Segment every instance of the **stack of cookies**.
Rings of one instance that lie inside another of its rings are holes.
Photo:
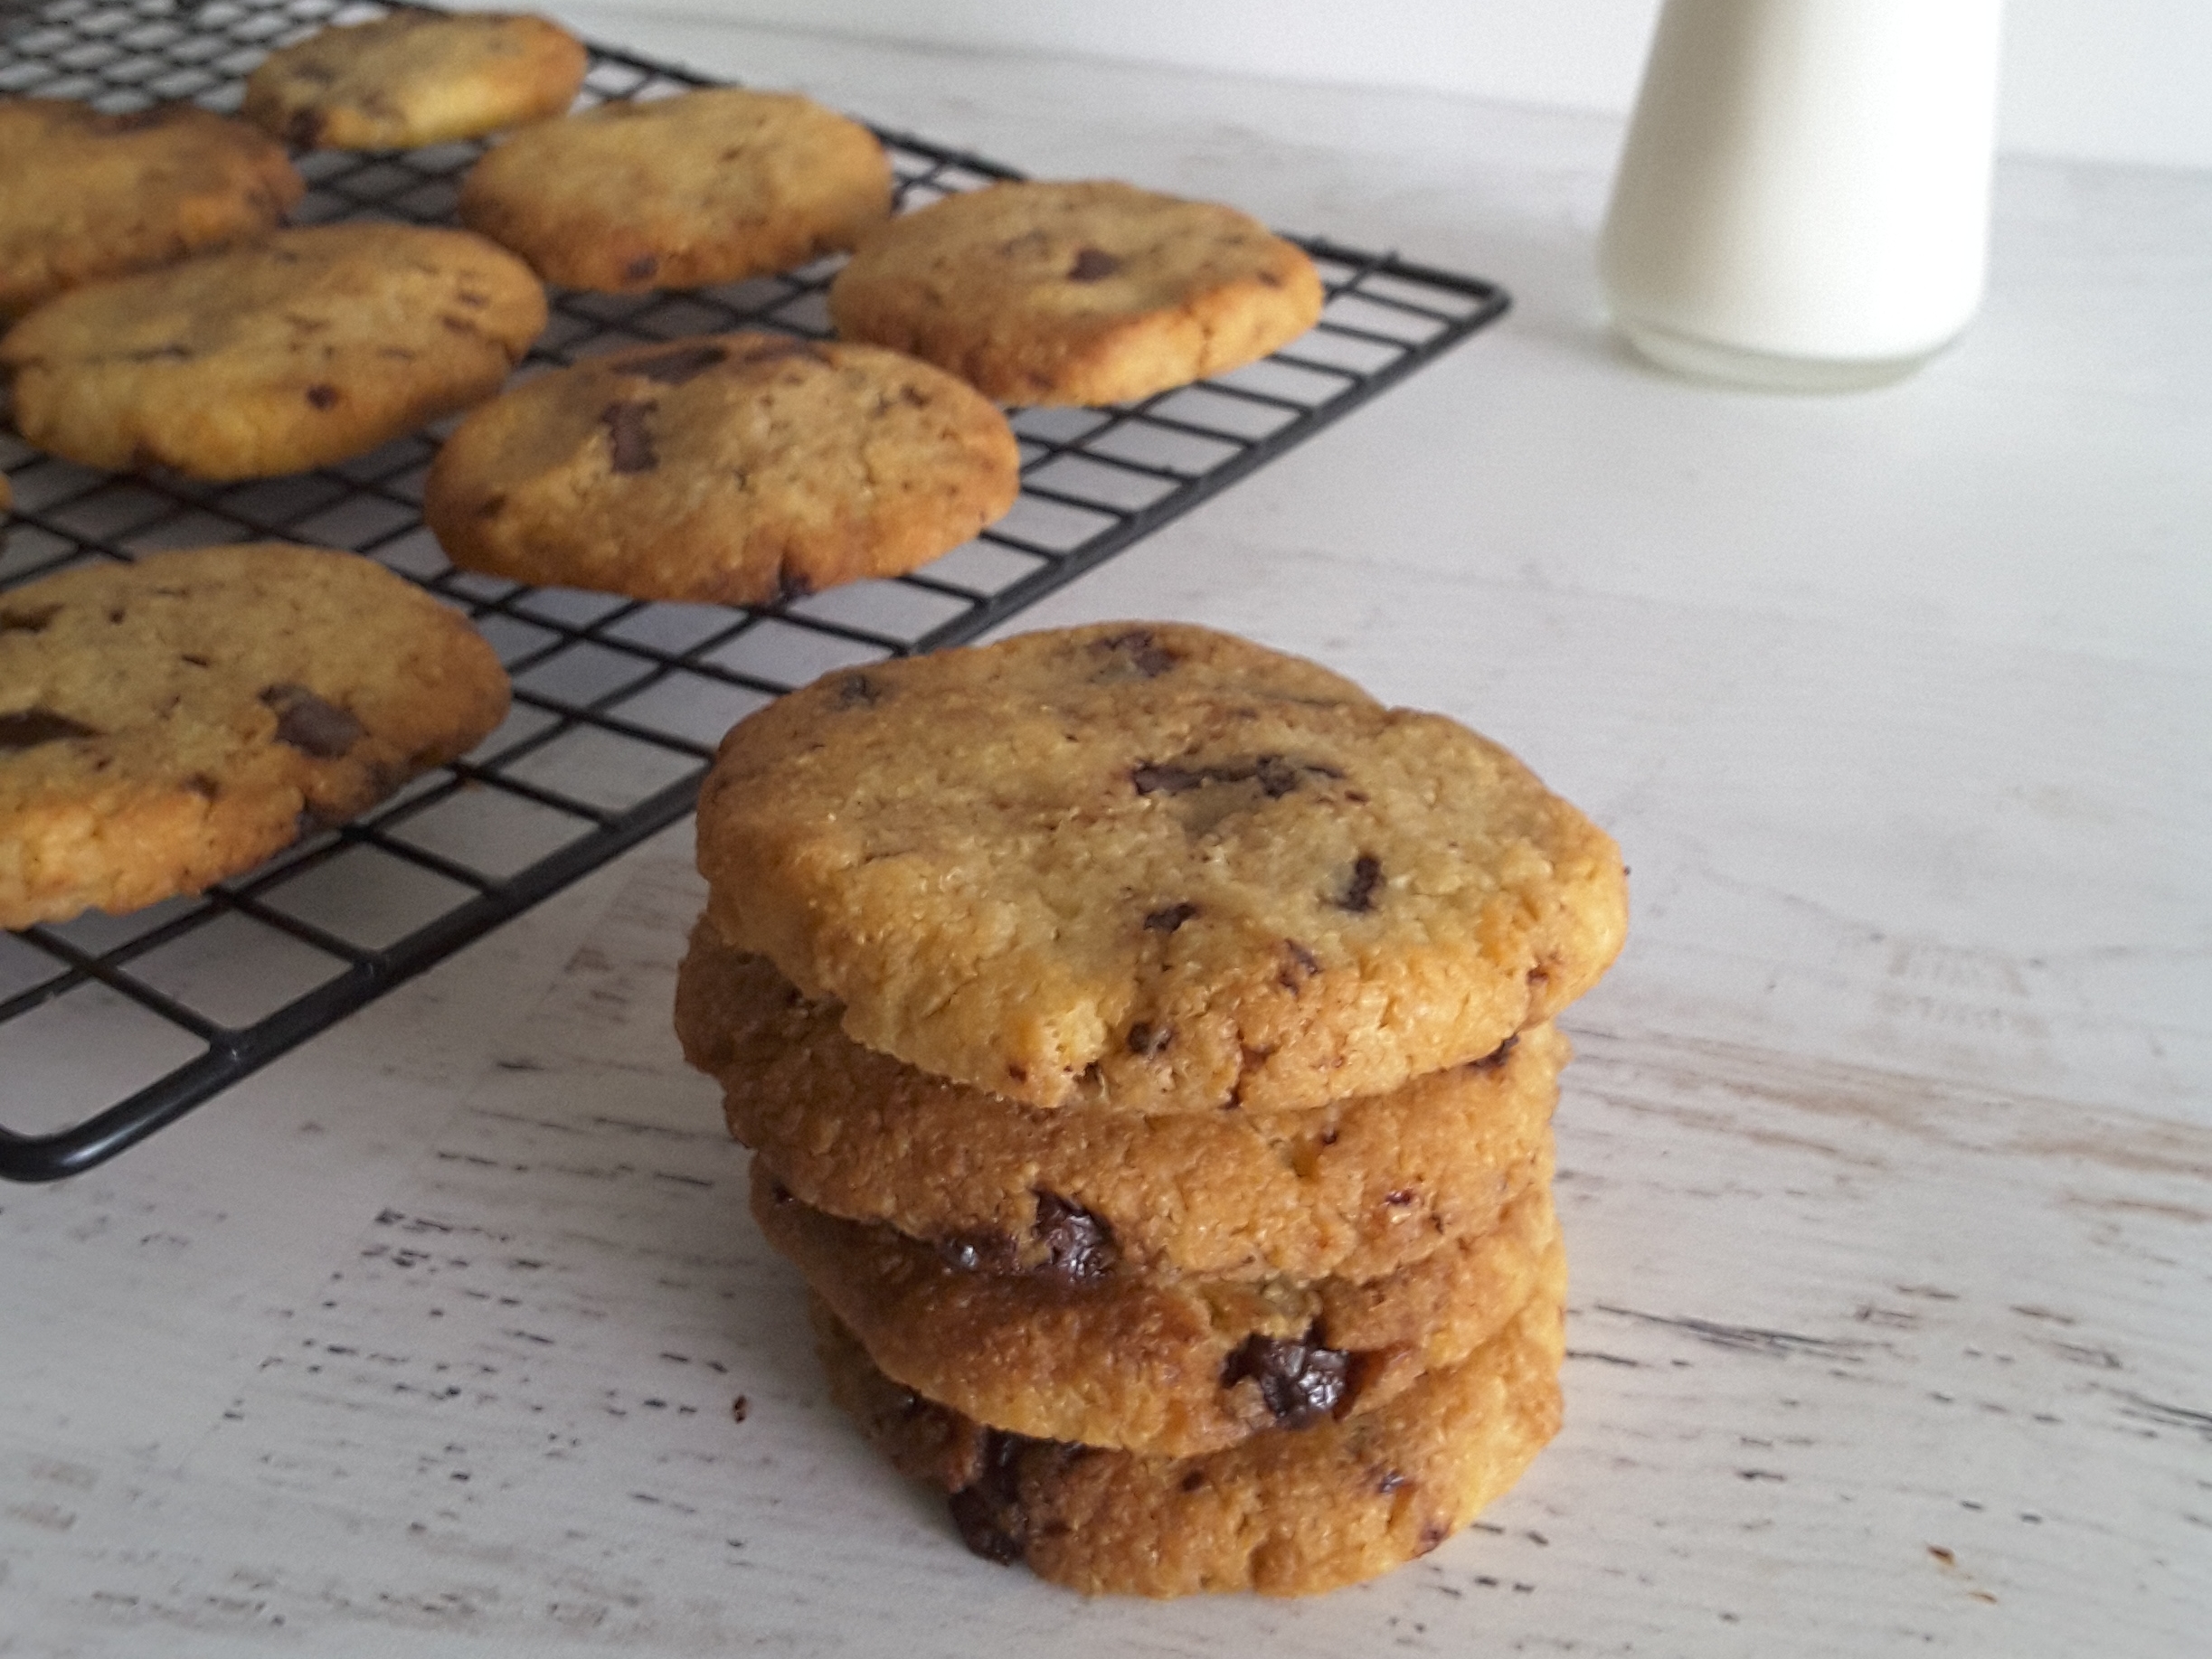
[[[1550,1113],[1567,1047],[1549,1021],[1608,966],[1625,929],[1625,876],[1614,844],[1500,749],[1443,717],[1388,709],[1321,667],[1194,627],[1110,624],[835,674],[757,713],[728,736],[701,801],[699,857],[711,893],[680,977],[676,1022],[690,1060],[723,1082],[732,1129],[754,1149],[754,1215],[808,1282],[831,1391],[901,1470],[941,1484],[969,1547],[1090,1592],[1313,1591],[1369,1577],[1434,1548],[1510,1485],[1557,1426],[1564,1266],[1550,1198]]]

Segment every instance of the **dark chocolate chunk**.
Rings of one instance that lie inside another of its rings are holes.
[[[1387,1495],[1394,1494],[1408,1484],[1407,1476],[1394,1469],[1386,1469],[1380,1472],[1375,1478],[1375,1489],[1379,1494]]]
[[[1122,269],[1122,262],[1117,256],[1098,248],[1086,246],[1079,250],[1068,272],[1067,279],[1077,283],[1092,283],[1113,276]]]
[[[1509,1034],[1491,1053],[1467,1064],[1470,1070],[1490,1070],[1502,1066],[1518,1043],[1518,1034]]]
[[[1423,1555],[1432,1552],[1444,1542],[1450,1535],[1450,1529],[1441,1522],[1432,1521],[1425,1523],[1420,1532],[1416,1554]]]
[[[1379,859],[1369,853],[1362,853],[1357,859],[1345,891],[1335,901],[1338,908],[1354,913],[1369,913],[1375,907],[1375,895],[1384,884]]]
[[[873,707],[883,700],[884,693],[880,686],[863,674],[852,674],[839,683],[837,697],[837,706],[841,709],[852,709],[857,707]]]
[[[278,715],[276,740],[312,757],[329,760],[344,757],[366,734],[364,726],[350,711],[326,701],[304,686],[287,683],[270,687],[260,693],[260,701]]]
[[[1164,1051],[1172,1042],[1172,1027],[1153,1027],[1149,1023],[1140,1021],[1132,1023],[1127,1034],[1126,1042],[1130,1052],[1138,1056],[1150,1057]]]
[[[1296,940],[1284,940],[1284,948],[1288,960],[1277,976],[1277,983],[1294,995],[1298,995],[1305,980],[1322,971],[1322,963],[1311,949]]]
[[[621,372],[666,385],[680,385],[727,360],[729,353],[718,344],[684,347],[630,361],[621,365]]]
[[[610,404],[600,413],[600,423],[608,430],[612,471],[619,476],[651,471],[658,466],[658,459],[647,422],[655,404],[625,401]]]
[[[1020,1494],[1020,1462],[1026,1448],[1035,1443],[1019,1436],[995,1429],[987,1434],[978,1459],[979,1468],[970,1484],[950,1495],[949,1509],[964,1543],[973,1553],[1003,1566],[1022,1560],[1029,1522]]]
[[[1144,678],[1156,678],[1170,671],[1180,659],[1176,654],[1164,647],[1150,630],[1139,628],[1123,631],[1094,642],[1097,648],[1114,654],[1127,666]]]
[[[82,739],[101,735],[94,729],[49,709],[36,707],[0,714],[0,752],[24,750],[51,742]]]
[[[779,568],[776,590],[772,602],[778,604],[786,604],[806,597],[814,591],[813,583],[804,572],[785,566]]]
[[[285,137],[295,148],[307,149],[317,147],[325,126],[323,113],[313,109],[302,109],[295,114],[288,124]]]
[[[935,1241],[938,1257],[955,1270],[1007,1277],[1022,1271],[1016,1241],[1004,1233],[978,1230],[955,1234]]]
[[[1118,1249],[1110,1226],[1097,1215],[1051,1192],[1038,1191],[1035,1236],[1045,1248],[1048,1258],[1036,1270],[1074,1286],[1096,1283],[1111,1272],[1118,1259]]]
[[[1148,796],[1158,793],[1180,794],[1200,787],[1207,779],[1205,774],[1177,766],[1143,763],[1130,770],[1130,780],[1139,796]]]
[[[648,254],[632,259],[625,268],[624,274],[627,278],[633,281],[645,281],[657,275],[660,268],[660,260],[657,255]]]
[[[1144,928],[1149,930],[1172,934],[1187,921],[1199,914],[1199,908],[1196,904],[1186,901],[1168,906],[1148,913],[1144,919]]]
[[[340,400],[340,393],[335,386],[326,383],[316,383],[307,388],[305,395],[307,403],[319,410],[327,410],[336,406]]]
[[[11,632],[43,633],[59,613],[61,607],[56,605],[36,609],[0,610],[0,633]]]
[[[1327,1419],[1346,1395],[1351,1355],[1319,1344],[1317,1333],[1309,1330],[1305,1339],[1273,1338],[1254,1334],[1227,1358],[1220,1379],[1224,1389],[1248,1379],[1256,1382],[1262,1401],[1281,1427],[1294,1428],[1310,1428]]]

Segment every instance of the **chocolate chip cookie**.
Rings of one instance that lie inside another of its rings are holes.
[[[584,45],[555,24],[535,15],[488,13],[446,14],[402,10],[368,22],[332,26],[270,53],[247,78],[241,114],[297,148],[410,148],[472,137],[559,115],[566,110],[581,85],[589,62]]]
[[[828,251],[846,249],[889,212],[892,184],[889,158],[867,129],[797,95],[714,87],[648,102],[619,102],[517,132],[475,165],[464,180],[458,207],[463,222],[522,254],[547,280],[565,287],[612,292],[704,286],[796,268]]]
[[[91,907],[118,913],[190,891],[251,866],[292,842],[305,825],[343,821],[418,772],[462,754],[504,718],[509,690],[496,655],[464,618],[373,561],[350,554],[281,544],[254,544],[161,553],[128,565],[82,566],[0,594],[0,928],[64,919]]]
[[[80,284],[138,271],[264,234],[279,223],[305,189],[280,146],[252,127],[188,104],[166,104],[127,113],[104,113],[85,103],[42,98],[0,97],[0,320],[26,313],[53,296]]]
[[[1008,404],[1101,404],[1133,400],[1227,371],[1273,352],[1309,328],[1320,316],[1324,290],[1310,259],[1235,209],[1155,193],[1113,181],[1004,183],[941,200],[872,231],[830,287],[829,310],[840,335],[909,352],[959,373],[988,395]]]
[[[1416,1079],[1391,1093],[1335,1102],[1308,1112],[1134,1113],[1036,1110],[935,1078],[855,1043],[839,1030],[837,1006],[807,1000],[762,958],[731,950],[702,922],[679,972],[676,1025],[689,1061],[722,1082],[732,1133],[761,1154],[803,1203],[853,1221],[874,1222],[1021,1272],[1068,1257],[1080,1229],[1100,1233],[1121,1270],[1170,1277],[1371,1279],[1433,1252],[1447,1238],[1491,1229],[1543,1142],[1569,1045],[1551,1023],[1538,1023],[1486,1059]]]
[[[935,1248],[885,1228],[841,1221],[799,1202],[761,1156],[753,1163],[753,1213],[770,1243],[791,1260],[888,1377],[993,1428],[1041,1438],[1178,1456],[1221,1449],[1262,1428],[1309,1428],[1381,1408],[1430,1372],[1455,1364],[1498,1332],[1534,1294],[1540,1267],[1557,1239],[1546,1155],[1520,1172],[1521,1191],[1494,1229],[1457,1238],[1413,1264],[1376,1280],[1159,1280],[1119,1271],[1102,1231],[1065,1229],[1060,1255],[1024,1275],[979,1270],[958,1240]]]
[[[907,571],[947,551],[1007,511],[1018,493],[1019,448],[1003,415],[984,398],[941,370],[881,349],[742,332],[610,353],[530,381],[469,416],[440,452],[426,485],[425,518],[456,563],[521,581],[606,590],[644,599],[756,605],[864,578]]]
[[[1117,622],[834,673],[749,717],[726,737],[700,800],[699,856],[713,927],[730,946],[765,956],[809,997],[838,1001],[847,1036],[924,1070],[1033,1107],[1139,1112],[1309,1110],[1483,1058],[1593,985],[1621,943],[1626,919],[1625,874],[1613,842],[1498,745],[1441,716],[1386,708],[1328,671],[1223,634],[1177,625]]]
[[[364,222],[279,231],[260,241],[156,271],[85,287],[48,302],[0,339],[0,366],[13,372],[15,423],[28,442],[65,458],[113,471],[165,466],[198,478],[230,479],[280,475],[353,457],[491,395],[546,320],[544,291],[526,266],[468,231]]]
[[[1186,1458],[1111,1451],[1020,1437],[990,1428],[889,1380],[818,1298],[814,1305],[818,1343],[834,1397],[901,1472],[946,1488],[955,1522],[970,1550],[997,1562],[1023,1561],[1042,1577],[1085,1592],[1165,1597],[1249,1589],[1277,1596],[1312,1594],[1374,1577],[1436,1549],[1512,1485],[1559,1427],[1565,1260],[1555,1247],[1546,1259],[1536,1293],[1504,1329],[1460,1364],[1431,1372],[1378,1409],[1303,1429],[1262,1430],[1222,1451]]]

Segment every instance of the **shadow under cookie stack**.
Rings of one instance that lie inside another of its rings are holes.
[[[942,1485],[969,1548],[1090,1593],[1313,1592],[1368,1578],[1434,1549],[1511,1485],[1558,1427],[1565,1264],[1551,1199],[1551,1113],[1568,1046],[1550,1021],[1611,963],[1625,930],[1625,876],[1614,844],[1499,748],[1443,717],[1386,708],[1329,671],[1194,627],[1122,624],[1026,636],[996,646],[834,674],[751,717],[726,740],[700,806],[700,862],[711,892],[680,976],[676,1023],[690,1060],[722,1082],[732,1131],[754,1150],[752,1210],[766,1236],[804,1275],[831,1393],[900,1471]]]

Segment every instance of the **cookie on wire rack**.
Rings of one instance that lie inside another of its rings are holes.
[[[616,293],[704,286],[795,269],[827,252],[848,249],[891,210],[892,168],[883,146],[866,128],[796,94],[710,87],[660,99],[615,102],[512,134],[470,169],[462,184],[458,208],[462,222],[521,254],[549,283]]]
[[[279,231],[259,241],[148,273],[87,286],[47,302],[0,339],[0,365],[12,372],[15,425],[27,441],[65,459],[115,471],[166,466],[193,477],[223,480],[277,476],[329,464],[365,451],[492,395],[547,320],[544,291],[525,265],[468,231],[378,222],[351,222]]]
[[[1283,346],[1318,322],[1325,297],[1317,269],[1303,251],[1234,208],[1177,198],[1112,181],[1002,183],[944,198],[872,231],[832,284],[827,304],[839,335],[912,353],[961,375],[995,400],[1013,405],[1095,405],[1136,400],[1243,365]]]
[[[557,24],[537,15],[492,13],[441,14],[407,10],[355,24],[335,24],[270,53],[248,77],[241,113],[298,148],[391,149],[424,146],[485,135],[560,115],[570,107],[590,65],[584,44]]]
[[[279,145],[253,127],[185,103],[165,104],[125,113],[106,113],[87,103],[36,97],[0,97],[0,324],[80,285],[167,264],[197,252],[256,238],[272,230],[304,193],[304,183]]]
[[[311,825],[347,819],[421,771],[462,755],[505,717],[508,683],[496,654],[464,617],[373,561],[348,553],[267,542],[158,553],[131,563],[77,567],[0,594],[0,928],[65,919],[90,908],[119,913],[199,890],[262,862]]]
[[[765,604],[857,580],[906,572],[957,546],[1008,510],[1019,491],[1019,448],[1001,411],[963,383],[930,365],[877,348],[751,332],[680,340],[606,354],[530,380],[472,414],[443,446],[426,481],[424,516],[450,558],[465,567],[525,582],[604,590],[642,599],[730,604]]]

